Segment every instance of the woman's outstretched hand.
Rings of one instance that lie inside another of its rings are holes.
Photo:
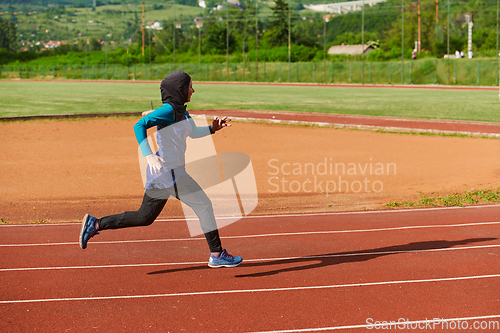
[[[161,162],[165,162],[161,157],[155,154],[150,154],[146,156],[146,158],[149,166],[150,166],[152,175],[153,174],[160,174],[162,170],[162,166]]]
[[[232,120],[230,118],[226,117],[225,117],[221,119],[219,117],[215,117],[213,120],[212,125],[212,131],[215,132],[223,128],[224,127],[228,127],[232,125],[228,123]]]

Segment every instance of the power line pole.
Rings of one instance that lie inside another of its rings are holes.
[[[439,14],[439,0],[436,0],[436,17],[435,30],[435,34],[437,40],[438,30]]]
[[[362,5],[362,84],[364,84],[364,0],[363,0]]]
[[[142,28],[141,26],[142,34],[142,54],[144,57],[144,52],[145,48],[144,43],[145,45],[145,5],[143,1],[142,8]]]
[[[288,46],[288,63],[289,67],[288,76],[289,77],[288,79],[289,83],[291,79],[291,4],[290,0],[288,2]]]
[[[324,1],[324,11],[325,13],[323,17],[324,23],[323,39],[324,45],[324,59],[323,64],[324,68],[323,73],[324,83],[326,83],[326,23],[329,19],[329,15],[327,14],[326,7],[326,1]]]
[[[107,10],[105,7],[105,72],[105,78],[106,80],[107,72],[107,58],[108,50],[107,33],[108,35],[107,28]]]
[[[436,0],[436,27],[439,21],[439,0]]]
[[[199,62],[198,66],[199,70],[198,70],[200,73],[201,69],[201,31],[203,24],[203,22],[197,22],[196,27],[197,25],[198,30],[199,44],[198,46],[199,50]],[[200,12],[200,16],[201,18],[201,14]],[[201,80],[201,76],[200,74],[200,78]]]
[[[258,44],[258,7],[258,0],[256,0],[256,37],[256,81],[258,81]]]
[[[418,39],[417,50],[415,51],[420,52],[421,50],[421,0],[418,0]]]
[[[472,11],[471,15],[468,15],[468,52],[472,52],[472,29],[474,21],[474,14]]]
[[[402,0],[402,35],[401,39],[402,47],[402,68],[401,79],[401,83],[404,84],[404,7],[405,5],[404,0]]]
[[[226,1],[226,25],[226,67],[227,77],[227,81],[229,81],[229,3]]]
[[[499,84],[499,100],[500,98],[500,90],[499,63],[499,0],[497,0],[497,19],[496,24],[497,22],[496,31],[496,68],[497,80],[497,84]]]
[[[175,0],[173,0],[173,64],[175,68],[176,60],[175,54],[176,44],[176,23],[175,18],[176,20],[175,11]]]
[[[450,59],[449,53],[450,55],[450,0],[448,0],[448,5],[447,25],[447,56],[448,54],[447,61],[448,72],[447,77],[447,84],[449,84],[450,76],[449,57]]]

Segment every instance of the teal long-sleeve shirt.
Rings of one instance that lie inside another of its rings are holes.
[[[164,105],[156,109],[156,110],[140,119],[134,126],[134,130],[136,138],[140,146],[143,156],[146,156],[153,153],[147,139],[147,129],[157,125],[159,129],[174,124],[174,114],[172,106],[166,102]],[[194,138],[199,138],[208,135],[208,133],[213,134],[211,126],[206,126],[198,127],[187,111],[185,111],[185,115],[191,126],[191,132],[189,137]]]

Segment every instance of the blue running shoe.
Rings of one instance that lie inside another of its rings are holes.
[[[238,256],[233,256],[231,255],[224,249],[221,253],[220,257],[216,257],[212,255],[210,255],[208,266],[213,268],[226,267],[235,267],[239,265],[242,261],[242,257]]]
[[[91,238],[97,234],[99,234],[95,227],[96,218],[87,214],[86,214],[82,222],[82,226],[80,234],[79,242],[82,249],[84,249],[87,247],[87,243],[90,239]]]

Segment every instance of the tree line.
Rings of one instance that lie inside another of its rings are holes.
[[[304,61],[323,60],[325,50],[331,46],[343,44],[349,45],[369,43],[377,49],[366,56],[368,60],[380,61],[400,58],[402,53],[402,5],[400,0],[389,0],[371,7],[366,5],[363,13],[359,11],[331,17],[325,22],[324,13],[304,11],[301,1],[274,0],[274,5],[267,8],[255,0],[241,0],[240,4],[245,6],[246,10],[230,5],[218,10],[214,9],[216,0],[208,0],[206,9],[199,13],[204,25],[199,30],[193,22],[194,15],[179,16],[175,20],[161,20],[164,29],[145,32],[145,51],[142,55],[142,26],[140,14],[129,15],[123,29],[118,34],[123,42],[118,46],[103,45],[104,35],[86,36],[80,39],[78,44],[68,44],[49,51],[40,52],[40,46],[28,48],[28,52],[20,52],[21,46],[18,30],[23,26],[14,17],[0,16],[0,33],[1,62],[26,61],[53,56],[66,57],[68,62],[72,61],[81,62],[83,52],[86,62],[100,61],[104,56],[106,62],[124,64],[147,62],[224,62],[228,53],[232,61],[289,61]],[[418,19],[420,11],[421,56],[441,57],[449,51],[467,49],[467,23],[464,15],[474,13],[473,46],[476,55],[491,56],[496,55],[497,41],[496,0],[450,1],[450,11],[442,2],[440,11],[436,14],[436,0],[404,0],[404,57],[410,58],[418,34]],[[50,9],[50,16],[57,14],[75,15],[70,6],[59,5],[39,11],[46,14]],[[173,4],[153,4],[153,10],[160,10]],[[175,1],[175,4],[193,5],[192,0]],[[80,1],[74,1],[73,8],[90,5]],[[346,56],[329,56],[329,60],[345,60]],[[96,6],[103,5],[103,1],[97,1]],[[176,27],[175,23],[182,23],[181,28]],[[115,15],[126,15],[118,11]]]

